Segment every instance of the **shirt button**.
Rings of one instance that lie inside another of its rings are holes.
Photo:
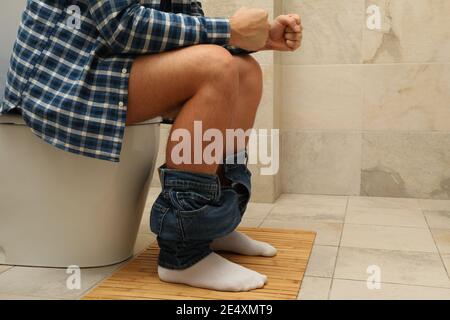
[[[122,74],[127,74],[128,72],[129,71],[125,68],[123,69],[122,70]]]
[[[122,108],[124,107],[124,102],[119,102],[119,107]]]

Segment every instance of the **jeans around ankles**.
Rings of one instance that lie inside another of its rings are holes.
[[[156,233],[160,251],[158,262],[161,267],[180,270],[188,268],[212,253],[210,246],[213,240],[227,235],[235,230],[241,221],[250,196],[250,185],[251,175],[245,165],[235,164],[224,164],[225,175],[233,184],[229,187],[222,187],[217,175],[201,174],[169,169],[164,165],[159,168],[159,176],[163,190],[152,207],[150,224],[152,232]]]

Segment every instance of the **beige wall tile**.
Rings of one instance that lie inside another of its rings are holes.
[[[283,67],[283,89],[282,130],[361,130],[361,116],[363,97],[363,75],[361,66],[296,66],[288,65]]]
[[[364,130],[403,131],[450,131],[450,110],[449,106],[450,96],[450,64],[398,64],[396,65],[373,65],[364,67],[364,91],[363,126]]]
[[[446,0],[415,0],[413,3],[409,0],[397,0],[393,1],[379,0],[367,0],[367,6],[374,4],[380,7],[382,14],[382,30],[371,31],[365,28],[363,39],[363,58],[366,63],[418,62],[450,62],[450,21],[448,17],[450,10],[450,2]]]
[[[332,279],[328,278],[322,278],[305,276],[302,282],[301,289],[298,298],[300,300],[328,300],[329,290],[330,292],[331,283]]]
[[[360,180],[361,142],[361,134],[357,133],[327,132],[284,132],[282,135],[282,153],[281,172],[283,187],[283,192],[290,193],[304,193],[338,195],[354,195],[359,194]]]
[[[361,194],[367,196],[375,196],[450,199],[450,147],[450,133],[404,133],[379,132],[375,133],[363,133],[363,151]]]
[[[0,274],[6,271],[11,269],[12,267],[13,266],[1,265],[0,266]]]
[[[202,0],[203,7],[206,15],[215,16],[228,17],[234,14],[239,8],[244,6],[252,8],[261,8],[267,10],[272,17],[274,10],[273,4],[275,0],[229,0],[225,1],[213,0]]]
[[[441,287],[450,288],[450,281],[439,254],[435,253],[396,251],[353,248],[341,247],[339,251],[334,278],[353,280],[366,280],[369,276],[367,270],[369,266],[376,266],[380,268],[381,274],[381,282],[414,285]]]
[[[330,299],[333,300],[446,300],[450,299],[450,289],[418,286],[414,286],[382,283],[380,290],[372,290],[368,289],[366,281],[359,281],[335,279],[333,282],[330,294]]]
[[[283,63],[288,65],[295,64],[345,64],[350,63],[354,64],[361,63],[362,28],[365,16],[364,0],[284,0],[284,13],[297,13],[301,15],[304,28],[304,32],[302,49],[295,53],[287,53],[283,54]]]
[[[437,249],[430,231],[427,229],[396,227],[361,225],[345,224],[342,236],[341,246],[359,248],[393,250],[413,251],[437,253]]]

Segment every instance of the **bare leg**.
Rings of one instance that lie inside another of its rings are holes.
[[[238,96],[239,82],[239,71],[233,57],[222,47],[207,45],[200,45],[161,54],[141,57],[136,60],[133,66],[129,86],[129,97],[128,124],[139,122],[176,111],[181,105],[182,107],[176,119],[172,132],[178,128],[187,129],[193,138],[193,121],[202,121],[204,131],[210,128],[219,129],[223,134],[229,126],[232,112],[235,108]],[[159,267],[158,272],[161,280],[168,282],[182,283],[197,287],[226,291],[246,291],[262,287],[267,282],[267,277],[258,273],[233,263],[214,253],[188,269],[182,270],[171,270]],[[186,164],[178,165],[174,164],[171,158],[171,151],[175,143],[168,141],[167,167],[181,170],[201,173],[216,174],[219,164]]]

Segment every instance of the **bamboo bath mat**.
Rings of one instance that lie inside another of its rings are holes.
[[[223,300],[289,300],[297,298],[310,256],[316,233],[293,230],[271,229],[240,228],[239,230],[257,240],[268,242],[275,246],[278,250],[277,256],[272,258],[262,257],[251,257],[225,253],[220,253],[232,261],[259,272],[267,275],[269,279],[268,283],[264,288],[248,292],[233,293],[229,292],[221,292],[195,288],[183,285],[165,283],[159,280],[157,273],[157,258],[159,250],[156,243],[107,279],[102,282],[85,296],[84,300],[160,300],[202,300],[206,299]]]

